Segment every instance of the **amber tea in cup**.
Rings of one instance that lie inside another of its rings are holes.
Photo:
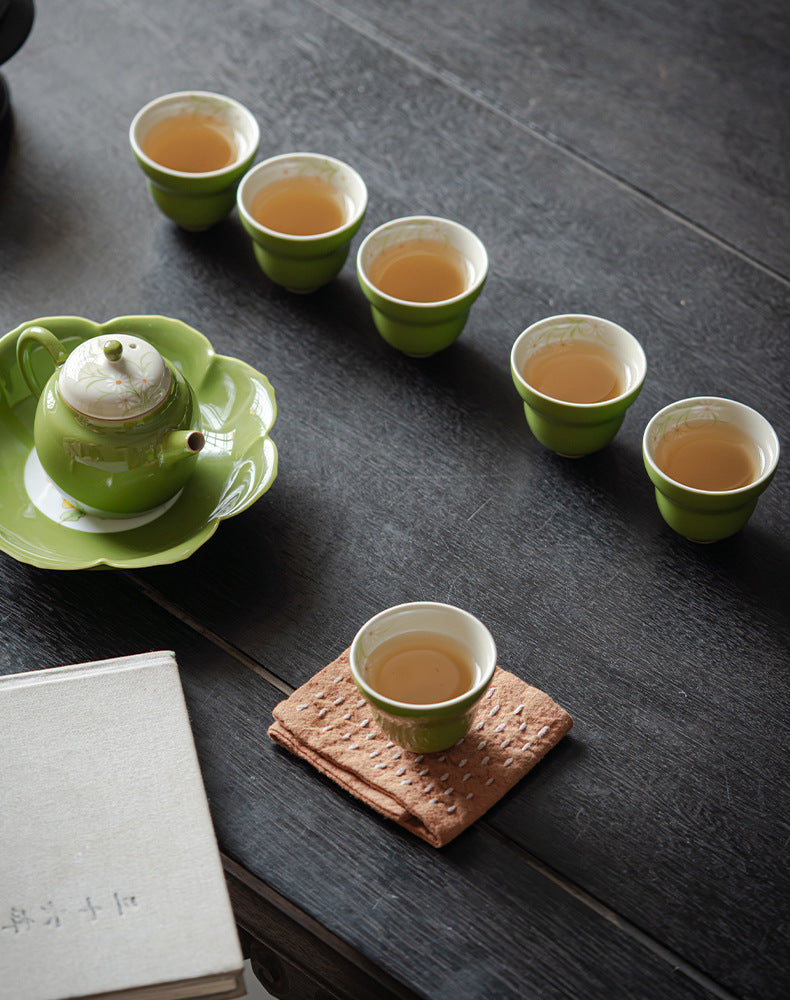
[[[655,448],[654,459],[661,471],[672,480],[694,489],[709,491],[726,491],[739,489],[753,482],[761,470],[761,457],[757,445],[748,433],[733,423],[723,420],[698,420],[679,424],[667,432]]]
[[[411,302],[438,302],[456,297],[465,290],[467,282],[467,268],[463,256],[447,242],[433,239],[414,239],[400,242],[385,248],[371,262],[369,272],[370,281],[382,292],[396,299]]]
[[[163,214],[188,231],[204,230],[224,219],[234,207],[239,182],[249,168],[258,148],[260,130],[252,113],[232,97],[205,91],[182,91],[163,95],[149,102],[136,113],[129,127],[129,140],[135,159],[148,180],[149,190],[154,202]]]
[[[777,466],[780,450],[777,435],[767,420],[755,410],[733,399],[703,396],[679,400],[658,411],[647,424],[643,437],[643,457],[646,470],[654,487],[659,512],[668,525],[679,534],[694,542],[711,542],[726,538],[738,531],[747,523],[761,495],[771,482]]]
[[[615,398],[623,392],[624,380],[624,366],[616,354],[603,343],[583,340],[569,340],[547,344],[528,357],[522,372],[524,378],[533,388],[547,396],[563,401],[574,403],[596,403]]]
[[[142,150],[150,158],[168,169],[184,172],[201,173],[223,169],[233,163],[237,156],[237,149],[232,128],[220,118],[208,113],[182,110],[159,121],[148,130],[142,140]]]
[[[527,423],[537,440],[557,454],[568,457],[587,455],[605,446],[614,438],[630,406],[640,392],[646,373],[646,357],[634,336],[612,321],[585,314],[562,314],[540,320],[527,327],[517,338],[511,351],[510,368],[515,387],[523,402]]]
[[[367,681],[374,690],[385,697],[401,703],[426,705],[445,702],[460,696],[473,686],[475,678],[475,666],[467,647],[451,636],[431,631],[414,631],[393,636],[380,644],[369,657],[367,663]]]
[[[250,207],[250,214],[259,224],[277,232],[293,235],[306,236],[330,232],[342,226],[346,217],[345,200],[342,193],[327,179],[318,175],[296,175],[281,178],[266,185],[253,198]]]
[[[324,285],[337,276],[347,259],[352,239],[360,227],[367,208],[367,188],[362,178],[349,164],[325,154],[298,151],[272,157],[258,164],[247,173],[239,187],[237,198],[238,211],[243,226],[252,241],[253,251],[260,267],[270,280],[293,292],[308,293]]]
[[[369,705],[376,722],[392,741],[417,753],[441,751],[452,746],[468,732],[476,706],[490,683],[496,666],[496,647],[490,632],[478,618],[460,608],[436,602],[413,602],[392,607],[374,616],[356,634],[349,651],[349,665],[354,682]]]
[[[482,242],[471,230],[452,220],[429,216],[408,216],[387,222],[372,231],[361,243],[357,256],[357,273],[360,286],[370,305],[374,325],[385,341],[408,356],[420,358],[427,357],[450,346],[462,332],[472,305],[480,294],[488,274],[488,255]]]

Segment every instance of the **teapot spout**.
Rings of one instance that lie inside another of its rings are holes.
[[[198,429],[173,431],[164,438],[162,445],[162,452],[165,462],[172,463],[200,452],[205,444],[205,437]]]

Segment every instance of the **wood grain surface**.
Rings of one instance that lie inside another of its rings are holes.
[[[786,277],[790,260],[787,241],[790,131],[786,102],[790,20],[783,0],[762,0],[746,6],[734,0],[628,2],[624,0],[538,0],[529,4],[511,0],[489,5],[484,14],[477,0],[379,3],[374,0],[318,0],[318,5],[391,50],[499,112],[534,137],[539,137],[639,192]]]
[[[322,0],[138,3],[40,0],[31,37],[3,70],[12,91],[16,132],[0,181],[0,313],[2,332],[45,314],[75,314],[98,321],[133,312],[172,315],[204,332],[219,353],[237,356],[267,374],[277,393],[279,473],[272,490],[183,563],[136,572],[45,572],[0,556],[0,672],[170,647],[178,656],[220,846],[229,859],[287,903],[366,975],[377,968],[392,995],[469,1000],[624,997],[780,999],[787,984],[790,809],[787,772],[790,557],[785,456],[746,529],[723,543],[698,547],[674,535],[661,519],[641,459],[641,435],[651,415],[670,401],[697,394],[732,396],[764,413],[785,445],[790,439],[790,259],[787,239],[788,13],[780,3],[650,2],[453,4]],[[416,598],[449,601],[478,614],[495,634],[501,665],[548,692],[576,719],[572,733],[474,828],[439,853],[387,823],[266,739],[273,704],[343,650],[370,614]],[[311,297],[292,296],[262,276],[236,214],[204,234],[184,234],[157,213],[129,149],[126,130],[136,110],[156,95],[188,87],[227,92],[251,108],[262,129],[258,159],[299,148],[323,152],[351,162],[369,186],[369,211],[341,276]],[[522,329],[542,316],[577,311],[606,317],[628,328],[646,349],[648,377],[613,444],[594,456],[571,462],[546,451],[531,437],[509,374],[509,348]],[[355,278],[353,255],[363,235],[385,220],[416,212],[454,217],[481,236],[490,254],[490,277],[457,344],[421,362],[398,355],[378,337]]]

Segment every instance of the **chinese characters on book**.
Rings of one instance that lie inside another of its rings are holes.
[[[95,921],[121,918],[137,911],[139,907],[139,901],[136,895],[116,891],[102,895],[87,895],[80,900],[69,901],[68,906],[60,901],[48,900],[31,906],[23,905],[12,906],[7,914],[0,915],[3,922],[0,926],[0,932],[23,933],[41,929],[56,929],[71,921]]]

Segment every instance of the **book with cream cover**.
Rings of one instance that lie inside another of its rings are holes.
[[[220,1000],[244,995],[242,972],[243,961],[174,654],[159,652],[0,676],[0,1000],[62,1000],[75,997],[105,1000],[186,1000],[199,997]]]

